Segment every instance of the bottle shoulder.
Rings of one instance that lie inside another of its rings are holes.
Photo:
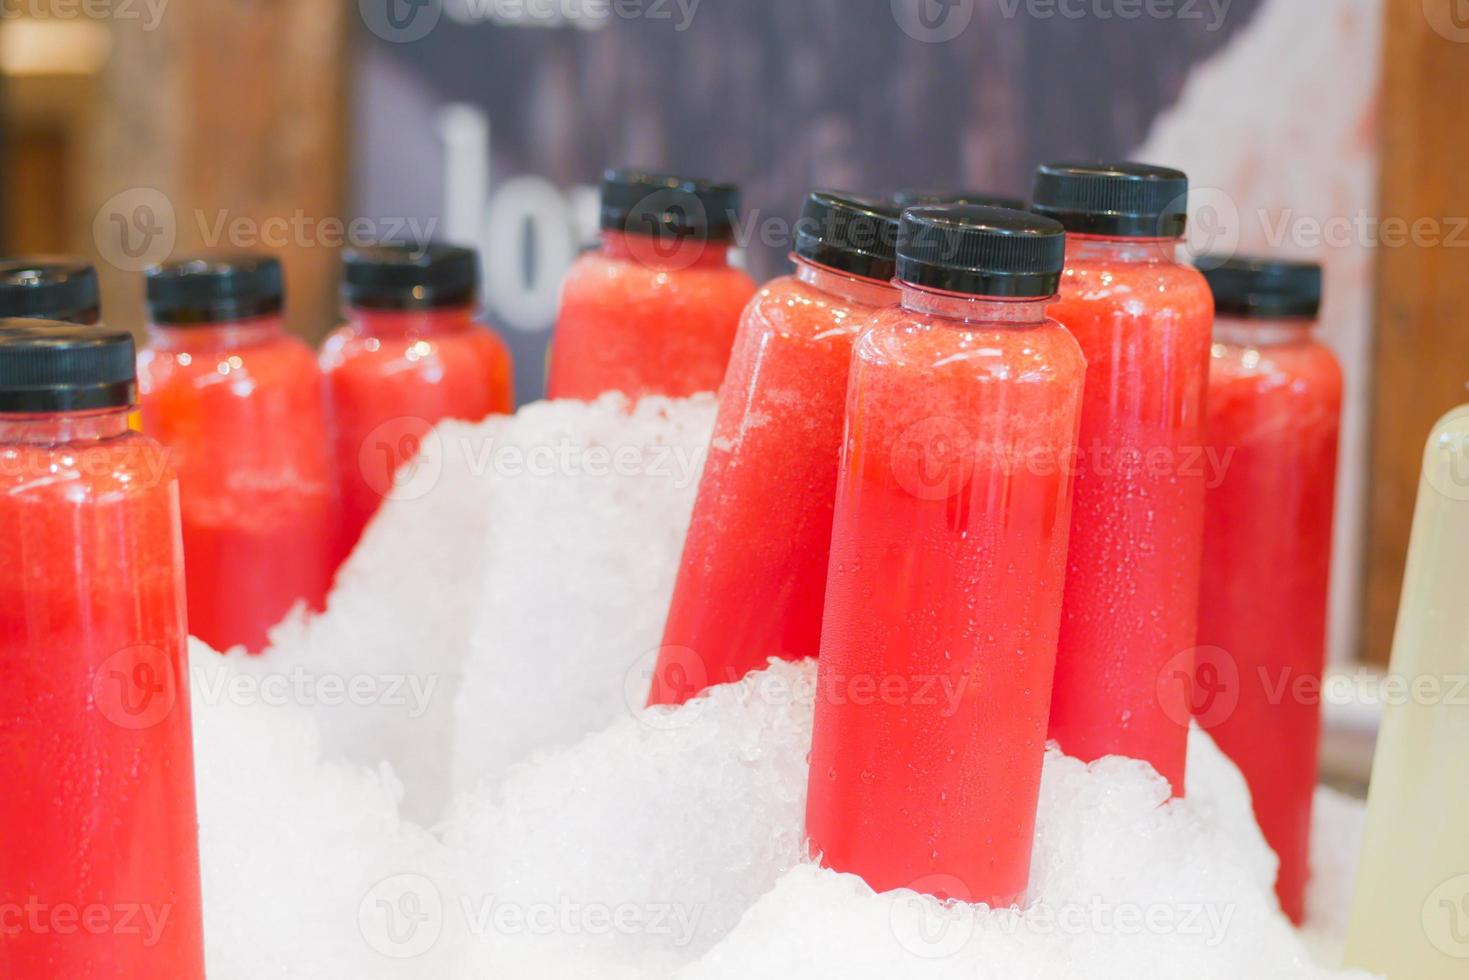
[[[775,278],[761,286],[746,306],[743,319],[748,328],[762,329],[796,339],[821,340],[840,337],[849,340],[873,321],[876,316],[889,307],[871,305],[815,287],[794,275]]]
[[[854,357],[870,365],[941,374],[950,374],[1033,383],[1081,384],[1087,364],[1078,341],[1054,318],[1027,325],[942,320],[901,308],[877,312],[856,343]]]
[[[628,257],[608,255],[593,249],[577,257],[568,270],[563,283],[563,301],[617,305],[640,295],[695,291],[738,297],[742,303],[755,293],[758,287],[753,278],[744,270],[728,264],[698,264],[682,267],[640,262]]]
[[[1116,307],[1135,314],[1171,309],[1200,318],[1212,319],[1214,312],[1212,291],[1201,273],[1191,266],[1176,262],[1123,263],[1084,259],[1069,260],[1062,276],[1056,308],[1073,314],[1084,306]]]
[[[1344,385],[1344,375],[1339,360],[1329,347],[1307,334],[1291,343],[1256,344],[1215,338],[1211,346],[1210,369],[1211,384],[1220,385],[1239,383],[1252,385],[1291,386],[1302,389],[1339,391]]]
[[[0,443],[0,500],[11,506],[53,505],[70,509],[92,503],[114,503],[169,493],[177,478],[170,451],[157,440],[138,431],[131,430],[109,438],[47,444]]]
[[[283,334],[268,341],[237,346],[187,345],[147,346],[138,354],[138,384],[145,395],[173,386],[215,387],[223,383],[248,381],[253,385],[311,385],[318,381],[317,355],[302,339],[294,335]],[[255,389],[234,385],[233,394],[245,394]]]
[[[1430,434],[1428,445],[1430,453],[1448,454],[1463,459],[1469,459],[1469,405],[1464,405],[1450,411],[1437,422]]]

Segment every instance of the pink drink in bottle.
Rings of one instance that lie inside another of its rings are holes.
[[[1080,342],[1088,364],[1076,480],[1073,528],[1050,731],[1065,752],[1087,761],[1118,754],[1148,761],[1182,797],[1192,687],[1205,486],[1203,426],[1213,308],[1208,286],[1197,271],[1176,261],[1184,226],[1187,177],[1178,171],[1136,164],[1042,166],[1036,177],[1033,209],[1061,221],[1068,231],[1067,260],[1058,301],[1050,311]]]
[[[601,246],[579,257],[567,274],[549,360],[548,393],[551,398],[590,400],[608,391],[619,391],[634,400],[651,395],[679,397],[720,389],[741,315],[757,286],[746,273],[728,264],[740,205],[740,190],[733,185],[630,171],[608,171],[601,184]]]
[[[1312,264],[1242,259],[1203,263],[1217,307],[1209,396],[1208,439],[1223,478],[1207,492],[1199,629],[1198,718],[1249,781],[1256,817],[1281,861],[1277,889],[1284,910],[1298,924],[1304,919],[1312,805],[1317,783],[1321,677],[1324,669],[1336,468],[1343,380],[1336,356],[1313,336],[1321,293],[1321,267]]]
[[[348,322],[325,339],[319,356],[325,379],[336,480],[342,516],[338,559],[348,555],[392,488],[397,469],[417,455],[423,439],[437,423],[448,418],[472,422],[513,410],[511,355],[502,338],[474,320],[480,257],[471,249],[432,243],[423,246],[387,245],[349,249],[344,259],[344,293]]]
[[[0,885],[0,975],[7,980],[107,980],[149,977],[203,980],[204,965],[178,488],[166,449],[128,424],[135,397],[134,341],[126,331],[37,320],[4,320],[0,322],[0,604]]]
[[[765,285],[746,308],[721,392],[719,415],[686,542],[649,703],[681,703],[713,684],[735,682],[773,656],[796,660],[818,655],[850,353],[858,331],[877,310],[894,305],[899,295],[892,284],[898,211],[882,201],[819,191],[807,199],[795,242],[796,273]]]
[[[148,275],[151,344],[138,359],[144,430],[169,448],[179,474],[190,631],[220,652],[239,645],[254,653],[266,647],[267,632],[300,601],[315,611],[323,607],[330,583],[336,530],[320,374],[311,348],[284,328],[282,267],[273,257],[240,255],[178,260],[153,268]]]
[[[966,207],[910,209],[903,217],[897,254],[902,306],[877,315],[854,349],[819,663],[807,816],[812,848],[829,868],[860,875],[878,892],[906,887],[951,898],[1002,906],[1021,900],[1027,884],[1059,625],[1071,510],[1070,457],[1075,451],[1086,365],[1075,339],[1046,314],[1062,269],[1065,235],[1056,221],[1013,210]]]

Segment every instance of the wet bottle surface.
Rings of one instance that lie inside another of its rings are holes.
[[[765,285],[746,308],[720,399],[720,409],[683,554],[649,702],[681,703],[711,685],[734,682],[776,657],[797,660],[818,655],[849,364],[856,334],[877,311],[897,304],[898,292],[891,284],[898,214],[890,204],[820,191],[808,199],[796,248],[797,273]]]
[[[320,372],[310,347],[286,332],[282,318],[283,287],[279,262],[266,256],[241,256],[178,260],[151,270],[148,282],[152,340],[138,360],[143,429],[166,446],[179,473],[190,629],[220,652],[241,644],[252,653],[265,649],[268,631],[299,602],[320,611],[330,585],[336,528]]]
[[[737,187],[668,176],[614,170],[603,177],[600,246],[576,259],[565,280],[549,361],[548,397],[589,400],[613,390],[635,400],[650,395],[681,397],[720,389],[744,307],[757,289],[746,272],[729,266],[729,255],[741,200]]]
[[[1216,472],[1207,493],[1198,634],[1199,656],[1194,707],[1199,721],[1246,776],[1261,829],[1281,860],[1277,889],[1284,910],[1297,923],[1303,922],[1310,857],[1311,812],[1318,776],[1321,678],[1325,663],[1327,607],[1343,378],[1335,356],[1312,335],[1321,292],[1319,266],[1242,259],[1204,263],[1218,309],[1211,363],[1207,433]]]
[[[904,217],[898,252],[903,305],[878,315],[856,343],[848,392],[846,435],[837,495],[818,676],[807,817],[812,850],[832,869],[858,874],[879,891],[905,887],[950,898],[1004,905],[1021,900],[1026,889],[1056,649],[1071,511],[1071,479],[1065,463],[1075,448],[1085,365],[1076,341],[1044,312],[1062,266],[1061,226],[1037,216],[996,208],[910,210]]]
[[[1049,311],[1077,338],[1087,359],[1087,381],[1077,464],[1071,549],[1050,731],[1066,753],[1090,761],[1113,754],[1146,760],[1183,796],[1196,630],[1206,477],[1203,431],[1213,309],[1209,288],[1199,272],[1176,261],[1188,178],[1176,171],[1136,164],[1043,166],[1037,176],[1033,207],[1068,227],[1067,263],[1057,302]]]
[[[198,980],[204,976],[194,779],[187,677],[185,604],[177,483],[163,447],[128,427],[134,392],[134,345],[126,332],[37,321],[0,320],[0,525],[0,675],[0,784],[5,788],[0,820],[0,907],[10,910],[0,940],[0,974],[10,980],[111,980],[118,977],[164,977]]]
[[[397,470],[416,456],[432,427],[447,418],[472,422],[513,410],[511,357],[502,338],[473,320],[479,261],[475,251],[443,244],[422,247],[384,246],[349,251],[345,264],[345,296],[349,322],[324,340],[319,359],[326,380],[333,462],[342,517],[337,557],[345,558],[393,486]]]

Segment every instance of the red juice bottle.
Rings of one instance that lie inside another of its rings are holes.
[[[189,618],[191,632],[221,652],[239,645],[256,654],[267,645],[267,632],[301,600],[314,610],[322,609],[330,583],[336,530],[320,373],[312,349],[284,328],[282,271],[276,258],[240,255],[178,260],[150,269],[147,276],[151,344],[138,358],[143,429],[169,449],[179,474]]]
[[[1058,302],[1049,311],[1080,341],[1088,366],[1076,480],[1073,528],[1050,731],[1064,751],[1087,762],[1115,754],[1148,761],[1169,782],[1176,796],[1183,796],[1202,544],[1205,479],[1203,428],[1213,308],[1208,285],[1196,270],[1176,261],[1185,222],[1187,177],[1179,171],[1138,164],[1044,165],[1036,176],[1033,210],[1061,221],[1068,231],[1067,260]]]
[[[634,400],[650,395],[683,397],[720,388],[743,309],[757,288],[747,273],[728,265],[740,204],[737,186],[629,171],[608,171],[601,184],[601,246],[578,257],[567,274],[549,359],[548,396],[554,399],[592,399],[608,391],[619,391]]]
[[[472,422],[513,411],[511,356],[501,337],[474,321],[479,259],[472,249],[439,244],[423,246],[380,246],[348,250],[345,260],[344,291],[349,323],[332,333],[323,343],[320,359],[326,382],[342,523],[339,558],[345,558],[391,488],[398,467],[416,455],[422,440],[436,423],[449,418]]]
[[[1200,722],[1247,777],[1261,830],[1281,861],[1277,889],[1284,910],[1297,923],[1303,922],[1313,796],[1317,785],[1321,679],[1325,662],[1327,608],[1343,378],[1335,355],[1312,336],[1321,296],[1321,269],[1315,264],[1242,259],[1203,263],[1217,309],[1209,390],[1208,439],[1219,477],[1207,493],[1198,639],[1200,650],[1195,708]]]
[[[901,307],[877,315],[855,344],[847,401],[846,433],[836,502],[816,698],[807,816],[811,846],[828,868],[860,875],[878,892],[902,888],[1002,907],[1022,900],[1027,885],[1060,618],[1071,510],[1070,458],[1076,447],[1086,363],[1074,338],[1046,314],[1062,269],[1065,235],[1056,221],[1013,210],[965,207],[912,209],[903,215],[898,248]]]
[[[721,392],[719,414],[685,545],[649,703],[682,703],[710,685],[737,681],[775,656],[796,660],[818,655],[848,372],[855,335],[875,312],[898,302],[893,283],[898,210],[882,201],[818,191],[809,196],[796,232],[796,273],[765,285],[746,308]]]
[[[134,346],[126,331],[37,320],[2,320],[0,326],[0,557],[0,884],[0,975],[9,980],[108,980],[141,976],[202,980],[204,973],[196,815],[186,652],[187,637],[177,483],[164,447],[128,426],[135,393]]]
[[[94,266],[70,257],[40,256],[0,260],[0,318],[36,318],[82,324],[95,324],[99,318],[99,295],[98,282]]]

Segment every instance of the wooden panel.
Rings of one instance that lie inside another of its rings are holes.
[[[1459,225],[1469,219],[1469,129],[1463,125],[1464,104],[1469,95],[1469,19],[1452,17],[1459,0],[1435,0],[1444,15],[1432,24],[1421,0],[1386,0],[1386,42],[1382,120],[1383,150],[1380,212],[1384,219],[1432,219],[1445,241],[1395,245],[1385,234],[1378,255],[1370,518],[1364,640],[1367,659],[1386,663],[1396,616],[1424,441],[1436,418],[1469,398],[1469,231]]]
[[[77,252],[76,215],[82,166],[80,147],[97,98],[96,83],[110,51],[109,29],[92,19],[34,19],[23,12],[0,23],[0,110],[6,127],[3,143],[3,222],[0,226],[0,247],[8,254]]]
[[[66,134],[59,129],[23,127],[8,133],[4,148],[5,197],[3,207],[4,222],[0,237],[4,250],[10,254],[63,253],[69,245],[66,228],[68,145]]]
[[[286,265],[289,322],[293,329],[314,340],[336,322],[338,249],[319,234],[321,219],[345,217],[347,37],[357,5],[328,0],[211,0],[170,5],[159,30],[146,31],[132,24],[116,24],[98,135],[101,178],[90,194],[97,208],[134,188],[153,188],[168,199],[176,235],[174,255],[203,250],[266,250],[278,253]],[[109,318],[135,325],[142,319],[141,292],[135,271],[112,268],[103,283]]]

